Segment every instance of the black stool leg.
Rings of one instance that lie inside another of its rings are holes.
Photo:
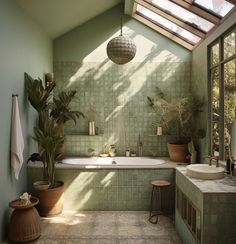
[[[161,213],[162,209],[162,202],[161,193],[161,189],[162,188],[158,187],[158,200],[157,198],[158,204],[158,209]]]
[[[150,205],[149,218],[149,222],[153,224],[157,224],[158,220],[158,213],[153,213],[154,211],[155,195],[155,191],[160,189],[155,189],[157,188],[153,186],[152,190],[151,199]],[[154,217],[156,217],[156,220],[153,220]]]

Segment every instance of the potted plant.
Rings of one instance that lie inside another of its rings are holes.
[[[52,98],[52,92],[55,87],[55,83],[52,83],[45,87],[44,87],[41,79],[34,79],[25,73],[25,79],[28,97],[28,100],[38,113],[38,122],[34,129],[34,134],[33,139],[37,141],[38,143],[39,156],[35,158],[40,158],[43,163],[43,175],[44,181],[40,182],[44,185],[33,184],[37,186],[36,193],[39,199],[38,209],[41,216],[46,216],[59,214],[63,208],[63,194],[64,182],[55,180],[55,165],[58,159],[61,157],[62,153],[61,149],[64,143],[65,137],[63,133],[63,126],[68,121],[73,119],[76,124],[76,119],[84,115],[78,111],[74,111],[70,109],[70,104],[76,93],[76,91],[61,91],[57,96]],[[50,187],[44,187],[47,182]]]
[[[175,100],[169,101],[166,99],[164,95],[158,87],[157,90],[157,97],[153,98],[147,97],[149,103],[159,116],[159,121],[157,121],[158,126],[162,126],[166,130],[170,136],[170,139],[167,145],[169,154],[171,160],[177,162],[189,162],[188,154],[189,155],[188,147],[188,143],[195,137],[196,131],[194,127],[194,119],[197,113],[201,111],[201,107],[203,106],[203,102],[195,97],[190,95]]]

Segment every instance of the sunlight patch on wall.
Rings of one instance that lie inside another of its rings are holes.
[[[114,172],[110,172],[101,180],[101,184],[105,187],[107,187],[111,184],[112,180],[112,179],[116,173]]]
[[[137,47],[137,51],[136,55],[132,61],[131,62],[131,63],[138,62],[142,62],[144,61],[150,56],[153,62],[163,62],[168,61],[171,59],[173,61],[178,61],[179,59],[178,57],[169,51],[165,48],[166,42],[164,43],[156,43],[152,41],[144,36],[140,34],[135,34],[135,32],[131,29],[124,25],[123,29],[123,33],[133,39]],[[110,65],[114,63],[108,60],[106,52],[106,48],[107,44],[111,39],[120,35],[120,31],[117,32],[111,36],[104,42],[95,49],[88,55],[83,59],[83,62],[100,62],[109,61]]]
[[[109,145],[114,144],[118,142],[118,140],[117,136],[115,132],[111,133],[111,134],[105,143],[104,146],[107,145]]]
[[[71,195],[72,197],[74,194],[75,188],[78,193],[78,198],[83,191],[87,191],[84,197],[78,201],[74,201],[74,202],[78,202],[80,204],[75,206],[81,207],[88,201],[92,194],[92,190],[91,189],[89,190],[88,191],[85,189],[93,180],[96,177],[97,173],[98,172],[80,172],[79,174],[68,187],[65,191],[65,195],[66,193],[69,199]],[[75,187],[79,185],[81,186],[79,187]]]
[[[158,67],[158,63],[157,62],[157,66],[150,66],[153,68],[146,69],[146,66],[141,65],[139,68],[138,66],[133,75],[128,68],[125,72],[128,74],[132,74],[129,79],[129,87],[119,95],[118,96],[117,98],[118,104],[122,104],[117,106],[116,107],[105,119],[106,122],[112,119],[112,118],[116,118],[121,111],[127,104],[132,98],[136,94],[140,91],[145,84],[147,80],[147,77],[152,74],[153,71]],[[150,62],[149,60],[147,63]]]
[[[80,198],[80,202],[79,200],[76,205],[77,205],[78,209],[83,208],[87,202],[88,202],[91,197],[93,193],[93,191],[91,188],[84,196],[81,200]]]
[[[114,38],[115,37],[120,35],[120,31],[118,31],[111,36],[105,41],[87,55],[83,60],[83,62],[102,62],[108,59],[106,52],[106,47],[110,39]]]
[[[144,36],[140,34],[135,34],[135,32],[131,29],[124,25],[123,30],[124,35],[130,36],[134,41],[137,47],[136,55],[133,60],[131,60],[130,64],[140,62],[176,62],[180,61],[180,57],[176,56],[175,54],[168,50],[168,46],[166,46],[166,43],[156,43],[152,41]],[[80,82],[84,75],[89,74],[90,70],[96,68],[97,72],[93,76],[93,80],[98,80],[102,77],[104,73],[108,71],[114,63],[108,59],[106,51],[106,47],[109,40],[119,35],[121,31],[117,31],[105,41],[96,48],[89,54],[84,58],[80,68],[78,70],[69,80],[67,84],[67,88],[71,86],[76,82]],[[121,85],[120,83],[113,86],[116,91]],[[91,68],[86,64],[91,63]],[[128,75],[129,70],[125,71]],[[117,111],[121,110],[117,107]],[[99,62],[99,67],[97,66]]]
[[[84,76],[88,73],[90,68],[88,66],[87,69],[81,68],[79,68],[77,72],[72,76],[70,77],[69,81],[66,86],[66,88],[68,88],[74,84],[74,83],[78,81]]]

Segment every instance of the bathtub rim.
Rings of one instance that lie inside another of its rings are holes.
[[[161,168],[174,168],[182,166],[186,166],[189,164],[183,163],[179,163],[170,161],[170,159],[166,157],[157,157],[156,159],[164,160],[166,162],[165,163],[154,165],[119,165],[115,164],[109,165],[101,165],[97,166],[91,165],[93,166],[88,165],[70,164],[66,164],[59,162],[55,165],[57,169],[85,169],[89,170],[98,169],[108,169],[112,170],[119,169],[142,169]],[[42,162],[38,161],[36,162],[29,162],[27,166],[27,167],[31,168],[31,167],[35,168],[39,168],[43,167],[43,166]],[[84,157],[80,157],[78,158],[82,158]]]

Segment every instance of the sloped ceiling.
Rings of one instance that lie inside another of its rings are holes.
[[[36,22],[54,39],[76,27],[84,23],[90,19],[100,14],[118,4],[123,0],[15,0]]]

